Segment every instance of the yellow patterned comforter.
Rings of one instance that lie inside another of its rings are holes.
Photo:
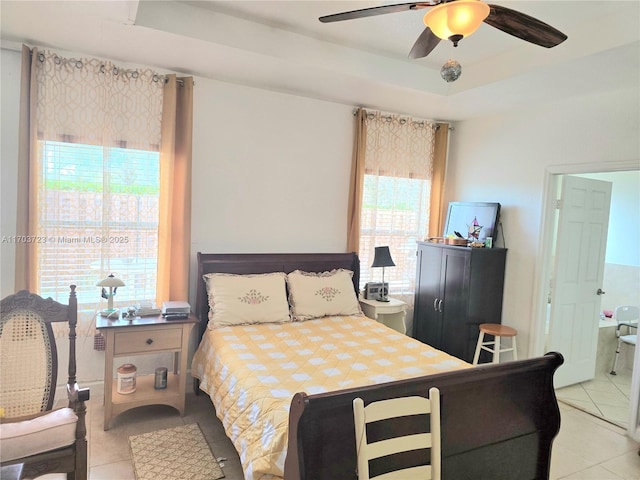
[[[469,367],[467,363],[395,331],[373,320],[359,316],[329,317],[301,322],[234,326],[206,331],[192,362],[192,374],[200,380],[200,388],[211,396],[217,414],[240,456],[246,480],[264,480],[282,477],[287,447],[289,406],[295,393],[304,392],[312,394],[392,381]]]

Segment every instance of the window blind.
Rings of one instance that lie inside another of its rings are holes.
[[[385,269],[385,281],[389,282],[390,290],[399,293],[411,293],[416,270],[416,241],[425,239],[428,222],[428,201],[430,193],[430,182],[426,180],[372,175],[365,175],[361,216],[360,252],[361,268],[361,288],[368,281],[381,281],[381,268],[370,268],[373,261],[373,253],[376,246],[388,245],[396,266]]]
[[[142,301],[154,301],[156,292],[159,208],[159,152],[54,141],[38,141],[40,167],[38,186],[39,202],[38,233],[35,239],[39,253],[39,290],[43,296],[64,299],[71,283],[76,283],[79,303],[95,303],[99,293],[96,283],[110,273],[122,279],[126,286],[119,289],[115,301],[124,305]]]

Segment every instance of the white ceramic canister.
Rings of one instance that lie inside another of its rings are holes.
[[[124,364],[119,366],[117,370],[117,386],[116,391],[120,394],[130,394],[136,391],[136,375],[137,369],[135,365],[131,364]]]

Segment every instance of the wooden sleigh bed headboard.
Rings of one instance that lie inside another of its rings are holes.
[[[202,275],[210,273],[249,274],[258,274],[276,272],[290,273],[295,270],[301,270],[311,272],[322,272],[340,268],[354,271],[353,278],[354,288],[357,294],[359,287],[359,259],[355,253],[290,253],[268,254],[208,254],[197,252],[197,258],[198,272],[197,281],[196,314],[200,320],[199,325],[198,343],[207,327],[209,307],[205,282]]]
[[[442,480],[481,480],[546,479],[549,475],[552,442],[559,430],[560,414],[553,386],[553,374],[564,361],[559,353],[550,353],[542,357],[499,364],[488,364],[472,368],[358,388],[312,395],[297,393],[292,400],[289,417],[288,447],[285,465],[285,480],[356,480],[356,452],[352,402],[355,397],[361,397],[366,402],[408,395],[426,395],[431,386],[439,387],[441,395]],[[352,270],[355,292],[359,284],[359,261],[356,254],[208,254],[198,253],[198,267],[196,313],[200,319],[198,341],[207,327],[209,306],[203,275],[209,273],[255,274],[281,271],[287,273],[297,269],[318,272],[341,268]],[[394,428],[405,429],[410,422],[400,423]]]

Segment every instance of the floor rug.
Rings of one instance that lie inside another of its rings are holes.
[[[215,480],[224,478],[224,474],[214,456],[198,424],[194,423],[178,427],[165,429],[144,434],[129,436],[129,443],[136,480],[156,480],[161,479],[184,480]]]

